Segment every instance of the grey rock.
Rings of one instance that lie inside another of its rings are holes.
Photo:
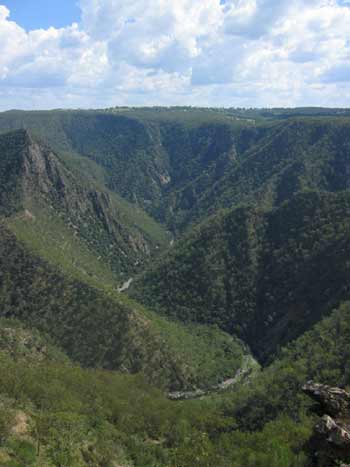
[[[343,413],[348,415],[350,411],[350,393],[343,389],[336,387],[332,387],[325,385],[320,384],[310,381],[304,385],[302,389],[308,395],[314,400],[320,404],[322,411],[326,414],[333,416],[339,416]]]
[[[313,435],[307,447],[312,459],[312,463],[310,467],[331,467],[340,466],[339,461],[350,462],[350,393],[343,389],[336,387],[332,387],[310,381],[301,388],[308,395],[319,404],[317,411],[323,414],[321,418],[315,426]],[[346,462],[341,467],[347,467]]]

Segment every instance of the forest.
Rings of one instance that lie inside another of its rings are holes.
[[[320,416],[302,388],[309,380],[348,390],[350,383],[350,117],[339,109],[304,108],[300,109],[118,108],[99,110],[12,111],[0,113],[0,465],[8,467],[294,467],[339,466],[350,462],[349,448],[330,460],[317,457],[312,442]]]

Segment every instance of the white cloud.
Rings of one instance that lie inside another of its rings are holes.
[[[4,5],[0,5],[0,108],[19,107],[92,107],[133,104],[247,105],[252,106],[336,105],[350,106],[350,4],[343,0],[207,0],[81,0],[82,22],[59,29],[52,28],[27,32],[11,19],[10,12]]]

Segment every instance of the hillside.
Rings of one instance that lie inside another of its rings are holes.
[[[119,201],[114,194],[86,182],[82,176],[78,177],[47,147],[37,142],[25,131],[20,130],[0,136],[0,214],[19,220],[25,220],[26,227],[40,235],[40,244],[45,248],[45,241],[50,242],[54,236],[60,237],[61,248],[79,242],[102,260],[105,265],[105,269],[109,269],[118,275],[128,274],[136,270],[154,254],[168,243],[169,239],[165,231],[144,213],[136,209],[131,209],[124,200]],[[71,247],[72,261],[81,262],[81,254],[74,254],[74,248]]]
[[[240,367],[248,350],[241,342],[218,330],[202,327],[187,328],[182,325],[158,317],[121,297],[119,293],[107,287],[102,281],[98,288],[88,279],[84,280],[74,276],[60,264],[55,266],[33,252],[25,242],[19,241],[13,233],[0,223],[0,304],[1,316],[18,319],[49,334],[60,347],[74,360],[85,366],[115,369],[133,373],[142,371],[150,381],[158,385],[174,389],[191,388],[219,382],[226,377],[232,376]]]
[[[0,136],[0,179],[8,181],[0,189],[4,201],[0,229],[0,316],[17,318],[49,334],[72,359],[86,366],[118,369],[133,373],[143,371],[150,381],[173,389],[190,388],[216,383],[235,374],[248,350],[238,341],[216,329],[200,327],[186,328],[182,325],[162,319],[123,298],[117,291],[123,274],[131,273],[151,257],[163,244],[156,243],[158,231],[166,244],[167,235],[143,212],[142,228],[129,220],[136,222],[141,217],[125,204],[116,204],[113,194],[98,191],[73,175],[51,150],[35,142],[26,131],[19,131]]]
[[[71,168],[143,209],[176,234],[220,209],[249,202],[268,208],[280,204],[298,191],[321,189],[329,192],[349,188],[348,176],[349,119],[346,113],[331,109],[327,112],[305,109],[286,112],[277,109],[264,112],[248,112],[228,110],[179,108],[169,109],[137,109],[118,108],[96,111],[7,112],[0,114],[0,132],[21,127],[28,129],[52,147]]]
[[[350,382],[349,363],[350,341],[350,302],[342,303],[342,304],[296,340],[281,350],[274,362],[256,377],[250,386],[241,387],[235,394],[229,393],[220,397],[222,403],[226,406],[225,411],[236,418],[240,430],[258,430],[268,422],[283,414],[295,419],[310,408],[310,401],[301,395],[300,388],[309,380],[318,381],[325,384],[347,387]]]
[[[60,363],[69,364],[69,358],[57,347],[53,344],[52,340],[48,335],[44,335],[33,328],[31,329],[26,328],[21,321],[10,319],[0,318],[0,352],[7,355],[15,361],[22,361],[28,363],[33,362],[43,362],[47,361]]]
[[[124,467],[171,466],[181,465],[185,467],[224,466],[231,456],[221,455],[225,433],[234,426],[234,420],[217,412],[216,406],[205,402],[181,404],[166,400],[160,391],[150,386],[140,377],[93,370],[83,370],[77,366],[47,361],[28,364],[25,360],[15,361],[0,351],[0,368],[2,376],[0,390],[0,463],[8,467],[32,466],[43,467],[48,465],[57,466],[120,466]],[[278,426],[274,429],[275,437],[281,444],[281,454],[267,456],[267,461],[275,460],[270,466],[276,467],[285,454],[293,461],[297,458],[293,451],[301,444],[300,440],[278,438]],[[250,443],[255,441],[253,436],[242,447],[242,453],[248,454]],[[306,439],[304,432],[295,425],[294,430],[300,439]],[[267,445],[273,446],[273,442],[266,436]]]
[[[207,187],[194,208],[199,214],[214,212],[216,208],[229,207],[243,203],[257,204],[267,209],[281,204],[299,191],[317,190],[334,192],[349,189],[349,179],[350,161],[349,157],[350,137],[350,120],[346,118],[340,119],[292,119],[266,128],[264,137],[245,152],[240,159],[240,163],[232,171],[228,172],[216,183]]]
[[[310,464],[313,453],[307,449],[315,418],[309,411],[311,401],[301,392],[301,386],[307,378],[314,378],[328,384],[339,381],[348,385],[349,321],[350,304],[344,304],[283,352],[277,361],[254,378],[251,382],[223,395],[213,396],[204,400],[176,403],[166,400],[160,392],[146,384],[143,378],[109,372],[85,370],[67,363],[46,359],[29,364],[27,359],[14,360],[8,353],[9,345],[0,345],[0,367],[2,376],[0,388],[0,435],[0,461],[7,466],[31,465],[41,467],[46,465],[87,466],[119,465],[125,467],[167,466],[202,467],[257,467],[304,467]],[[2,321],[0,327],[16,331],[18,325]],[[22,328],[19,332],[19,341],[24,332],[28,336],[32,332]]]
[[[339,109],[205,109],[180,107],[176,108],[113,108],[102,110],[9,111],[0,114],[0,466],[21,467],[249,467],[316,467],[311,434],[319,419],[301,388],[310,379],[342,388],[350,385],[349,367],[350,285],[350,112]],[[350,462],[349,449],[329,466],[334,467]]]
[[[0,114],[0,132],[20,128],[27,129],[59,153],[66,163],[84,172],[90,179],[94,180],[144,209],[157,219],[167,223],[169,228],[176,229],[183,216],[179,209],[179,213],[174,212],[174,204],[178,191],[188,192],[187,203],[189,208],[193,203],[190,193],[199,189],[208,183],[213,183],[234,165],[239,149],[248,147],[260,134],[250,121],[242,121],[236,118],[213,111],[199,110],[180,111],[124,110],[111,110],[100,111],[7,112]]]
[[[227,332],[239,336],[249,344],[259,359],[265,360],[271,357],[277,349],[307,330],[342,301],[350,298],[349,242],[350,224],[350,193],[345,191],[334,194],[310,192],[298,195],[268,213],[249,206],[222,212],[197,227],[181,240],[151,268],[133,283],[131,292],[137,299],[169,316],[175,317],[185,322],[215,323]]]

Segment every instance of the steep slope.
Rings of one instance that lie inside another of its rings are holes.
[[[290,201],[267,213],[255,208],[240,208],[223,212],[193,230],[188,236],[176,243],[172,250],[133,283],[131,293],[140,300],[163,313],[187,321],[218,324],[221,328],[244,339],[261,359],[266,360],[282,345],[302,334],[323,316],[328,313],[341,301],[350,297],[350,265],[348,260],[350,252],[350,192],[340,192],[336,194],[311,192],[297,195]]]
[[[72,166],[76,165],[90,177],[132,202],[138,205],[174,229],[185,222],[183,212],[189,209],[196,200],[193,195],[221,178],[234,164],[238,155],[260,136],[260,131],[255,128],[254,122],[241,120],[213,110],[186,109],[182,110],[172,109],[144,110],[128,109],[113,109],[100,111],[7,112],[0,114],[0,131],[18,128],[26,128],[45,141]],[[174,209],[177,190],[182,192],[182,200],[177,213]]]
[[[80,241],[88,249],[101,258],[107,267],[118,275],[133,273],[155,253],[169,242],[169,238],[163,229],[140,210],[133,209],[124,201],[119,201],[114,194],[88,183],[67,168],[49,148],[37,143],[26,131],[18,131],[0,136],[0,214],[11,216],[19,221],[26,219],[25,229],[36,229],[43,245],[45,236],[49,238],[61,234],[62,245]]]
[[[336,191],[348,187],[349,133],[350,124],[347,114],[335,110],[326,112],[308,109],[280,114],[279,110],[268,112],[253,112],[256,118],[249,118],[249,112],[220,111],[213,109],[121,109],[97,111],[7,112],[0,114],[0,131],[13,128],[29,128],[52,146],[70,166],[78,169],[92,179],[137,205],[165,224],[176,233],[203,219],[220,208],[236,206],[243,202],[257,203],[268,208],[280,204],[299,191],[318,189]]]
[[[304,467],[310,465],[308,446],[315,418],[304,414],[310,407],[310,400],[302,394],[301,386],[311,377],[328,384],[349,384],[349,338],[350,304],[344,304],[284,351],[278,360],[249,382],[231,392],[195,402],[176,403],[167,401],[161,393],[148,385],[140,377],[101,371],[83,370],[77,366],[47,360],[35,363],[20,359],[16,360],[0,353],[0,368],[2,376],[0,384],[0,432],[1,436],[0,461],[6,465],[35,465],[42,467],[50,463],[68,465],[111,465],[149,467],[180,465],[186,467],[242,467]]]
[[[242,365],[248,350],[241,342],[218,330],[195,326],[191,328],[162,319],[143,309],[135,303],[129,302],[102,283],[98,286],[93,286],[88,279],[79,279],[32,253],[27,244],[19,241],[4,225],[0,223],[0,313],[3,317],[16,318],[48,334],[74,360],[85,366],[120,370],[133,373],[142,371],[149,381],[157,385],[174,389],[189,388],[215,383],[233,375]]]
[[[130,372],[142,372],[154,383],[174,388],[188,388],[213,384],[236,373],[248,352],[241,342],[218,330],[201,327],[186,328],[180,324],[162,319],[123,298],[117,291],[123,274],[134,272],[169,240],[167,236],[146,214],[134,212],[125,201],[120,202],[109,191],[101,191],[92,184],[80,179],[64,165],[50,149],[38,143],[24,130],[0,136],[0,154],[1,180],[0,191],[3,202],[0,221],[0,315],[17,318],[49,334],[72,358],[85,366],[124,370]]]
[[[12,123],[25,126],[32,118],[54,142],[67,144],[66,152],[54,152],[24,131],[0,136],[0,316],[19,318],[29,328],[0,319],[0,464],[16,467],[58,465],[148,467],[305,467],[310,465],[308,442],[315,419],[309,414],[310,402],[300,390],[309,378],[336,386],[350,384],[350,305],[339,303],[350,299],[350,260],[349,123],[344,119],[289,120],[289,111],[242,111],[240,116],[260,119],[260,124],[228,122],[240,112],[182,111],[114,110],[98,112],[11,113]],[[204,387],[235,375],[250,351],[235,335],[241,337],[267,367],[234,385],[234,389],[196,401],[170,402],[143,379],[167,390]],[[160,226],[114,193],[118,192],[147,209],[178,232],[214,212],[213,216],[193,229],[132,284],[131,293],[161,313],[156,315],[116,291],[120,282],[141,270],[171,240]],[[34,328],[46,333],[70,356],[71,362]],[[300,114],[323,114],[321,110],[300,109]],[[262,115],[283,122],[262,122]],[[349,460],[338,456],[337,463]],[[216,212],[223,205],[231,208]]]
[[[222,207],[229,207],[243,203],[257,204],[268,209],[290,199],[296,192],[311,190],[321,190],[333,192],[349,189],[350,157],[350,122],[349,118],[327,119],[293,119],[264,128],[264,136],[243,153],[233,170],[227,171],[217,183],[207,186],[205,191],[199,194],[197,202],[192,208],[191,216],[200,218]]]
[[[248,385],[240,388],[234,392],[215,397],[226,407],[225,412],[235,417],[240,430],[259,430],[268,422],[283,414],[298,419],[310,406],[310,400],[302,395],[301,388],[307,381],[314,380],[324,384],[346,386],[350,383],[349,361],[350,349],[350,302],[345,302],[300,337],[281,351],[273,363],[266,368]]]
[[[232,432],[224,433],[220,436],[217,446],[219,457],[216,461],[219,466],[228,457],[235,460],[233,465],[253,467],[257,465],[267,466],[271,465],[282,466],[311,466],[314,453],[308,441],[312,433],[311,428],[320,419],[310,412],[311,400],[302,393],[303,384],[311,379],[327,384],[345,387],[349,385],[350,319],[350,303],[344,303],[328,317],[323,319],[309,331],[292,343],[280,353],[277,359],[247,384],[234,388],[234,391],[212,398],[212,404],[221,409],[226,416],[233,417],[236,428]],[[293,451],[296,457],[293,461],[291,455],[282,447],[284,443],[290,446],[294,445]],[[348,454],[344,457],[338,456],[337,465],[349,460]],[[269,444],[274,439],[276,443]]]
[[[24,327],[22,322],[12,319],[8,319],[0,318],[0,353],[5,354],[12,358],[13,360],[34,363],[48,361],[60,363],[69,364],[70,360],[60,349],[53,344],[52,339],[48,336],[38,332],[36,329],[29,329]]]

